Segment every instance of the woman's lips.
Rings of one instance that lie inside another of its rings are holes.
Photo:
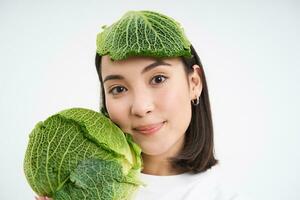
[[[135,128],[135,130],[142,134],[147,135],[151,135],[155,133],[160,130],[163,125],[164,125],[165,121],[160,123],[148,125],[147,126],[143,126]]]

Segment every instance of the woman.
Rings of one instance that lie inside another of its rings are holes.
[[[234,196],[223,191],[215,175],[215,166],[217,162],[214,156],[213,127],[208,90],[202,65],[196,51],[186,38],[179,23],[171,18],[156,12],[148,11],[132,11],[125,14],[120,20],[109,27],[105,27],[103,32],[98,35],[97,42],[96,67],[101,85],[102,103],[102,112],[106,113],[114,123],[118,125],[123,131],[131,134],[134,140],[142,149],[143,166],[141,179],[148,185],[138,191],[135,199],[229,199],[235,198]]]

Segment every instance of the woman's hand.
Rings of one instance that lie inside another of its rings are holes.
[[[51,198],[45,197],[35,197],[35,200],[53,200]]]

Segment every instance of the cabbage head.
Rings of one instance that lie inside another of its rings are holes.
[[[132,138],[129,134],[125,133],[107,117],[104,114],[83,108],[70,108],[62,111],[49,117],[45,121],[37,123],[29,136],[29,141],[24,160],[24,171],[28,182],[33,190],[40,196],[49,196],[56,200],[80,200],[84,199],[91,200],[96,199],[115,200],[132,199],[139,186],[143,184],[139,179],[139,175],[142,167],[141,150],[139,146],[133,142]]]
[[[177,57],[181,56],[188,57],[192,56],[190,47],[192,46],[185,34],[184,30],[180,23],[176,21],[172,18],[160,13],[152,11],[143,10],[141,11],[128,11],[116,22],[109,26],[103,26],[102,32],[98,33],[96,42],[97,48],[97,52],[100,56],[109,55],[112,60],[122,60],[128,57],[133,56],[169,57]]]

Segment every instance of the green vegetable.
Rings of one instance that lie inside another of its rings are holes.
[[[121,60],[126,58],[129,56],[142,56],[165,57],[175,57],[180,56],[191,57],[190,47],[191,45],[186,37],[183,29],[180,24],[173,19],[169,17],[159,13],[151,11],[129,11],[118,21],[109,26],[103,26],[103,31],[97,35],[97,53],[102,56],[108,54],[112,60]]]
[[[39,195],[52,197],[56,200],[73,199],[71,200],[94,199],[117,200],[129,199],[133,197],[136,190],[143,183],[139,181],[139,175],[142,167],[141,150],[139,146],[134,143],[130,135],[122,132],[111,120],[101,113],[82,108],[71,108],[60,112],[51,116],[43,122],[37,123],[30,135],[24,161],[24,171],[27,179],[33,190]]]

